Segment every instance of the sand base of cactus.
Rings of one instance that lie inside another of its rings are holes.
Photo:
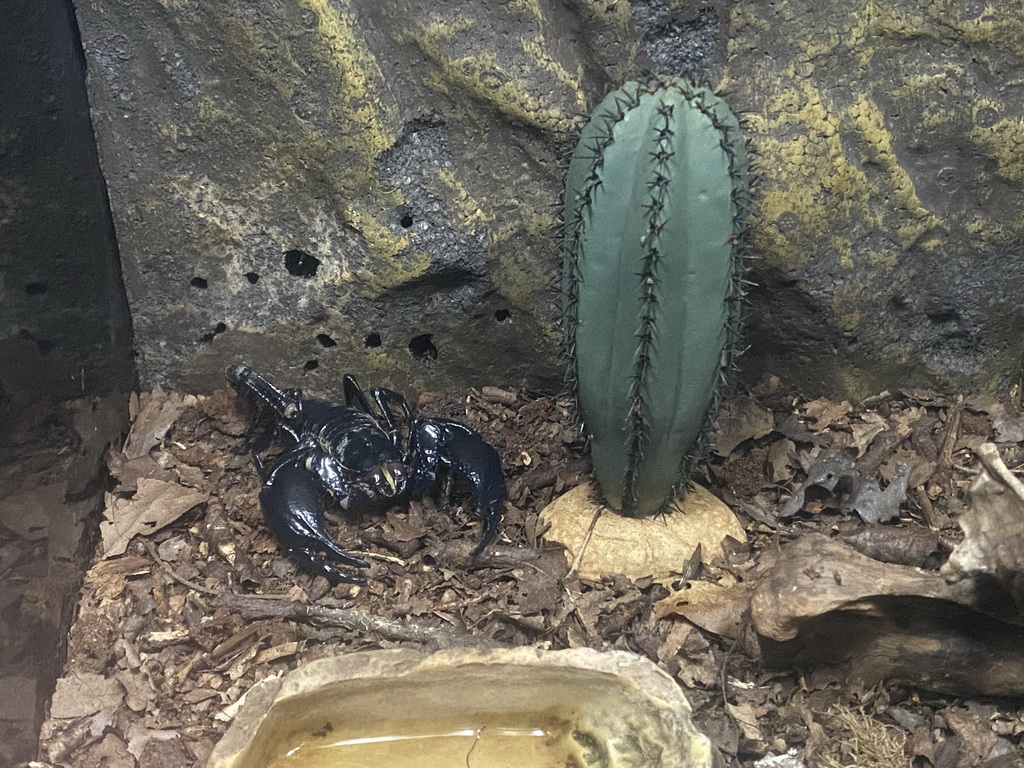
[[[593,483],[578,486],[549,504],[541,514],[543,523],[550,526],[543,538],[564,545],[569,551],[570,560],[581,577],[595,579],[605,575],[622,574],[634,580],[650,576],[661,582],[678,578],[700,543],[704,562],[722,554],[722,544],[727,536],[742,542],[746,540],[744,530],[730,508],[702,487],[696,486],[670,507],[667,514],[653,518],[625,518],[601,503]]]

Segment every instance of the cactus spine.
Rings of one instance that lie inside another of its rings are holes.
[[[569,166],[564,211],[562,305],[566,347],[580,411],[590,436],[595,476],[608,504],[628,515],[658,513],[688,479],[699,457],[729,368],[737,348],[743,283],[742,248],[749,200],[749,174],[746,150],[736,117],[712,91],[679,79],[664,79],[647,85],[632,81],[603,99],[584,129]]]

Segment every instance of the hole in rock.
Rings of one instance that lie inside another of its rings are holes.
[[[33,282],[27,284],[24,290],[27,295],[34,296],[45,294],[47,292],[48,288],[46,284],[41,282]]]
[[[316,275],[319,266],[321,262],[318,258],[304,251],[297,249],[287,251],[284,255],[286,269],[292,276],[310,278]]]
[[[925,312],[928,319],[935,324],[941,324],[950,323],[959,320],[959,314],[955,309],[949,308],[943,308]]]
[[[246,280],[251,284],[255,284],[259,281],[260,277],[259,273],[253,272],[249,272],[245,274]]]
[[[321,346],[325,348],[329,348],[337,346],[337,342],[333,338],[327,334],[321,333],[316,336],[316,340]]]
[[[30,330],[22,328],[18,332],[18,336],[22,339],[34,343],[40,353],[44,355],[49,353],[56,347],[56,343],[50,340],[38,338]]]
[[[190,285],[195,288],[203,290],[208,288],[208,280],[199,276],[191,278]]]
[[[319,362],[315,359],[310,359],[303,364],[303,370],[307,372],[313,371],[319,367]]]
[[[438,354],[437,348],[432,341],[432,334],[421,334],[411,339],[408,346],[410,352],[415,359],[422,360],[433,360],[437,358]]]
[[[495,321],[500,322],[505,322],[510,321],[511,317],[511,312],[507,309],[499,309],[495,311],[494,316]]]
[[[380,334],[376,332],[371,332],[364,337],[364,346],[367,348],[375,348],[380,347],[382,343],[382,339]]]
[[[223,322],[218,322],[214,328],[200,337],[200,342],[209,343],[213,341],[216,335],[223,333],[227,330],[227,325]]]
[[[401,217],[400,221],[400,225],[404,228],[408,229],[413,226],[414,220],[410,214],[406,214]]]

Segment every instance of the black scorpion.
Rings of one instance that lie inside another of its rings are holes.
[[[447,418],[412,418],[405,397],[387,388],[375,388],[364,392],[352,375],[343,376],[344,405],[303,397],[300,389],[279,389],[246,365],[231,368],[227,375],[235,385],[272,409],[277,418],[279,431],[291,442],[266,472],[261,455],[274,435],[271,431],[253,447],[254,459],[264,481],[259,497],[266,522],[274,537],[303,568],[337,582],[362,583],[366,580],[337,566],[370,567],[367,562],[346,552],[334,542],[327,529],[322,491],[327,491],[344,509],[358,512],[422,496],[434,489],[443,473],[447,502],[453,474],[466,480],[475,494],[476,512],[483,525],[482,537],[470,555],[478,556],[496,537],[506,494],[504,477],[498,453],[471,428]],[[408,435],[403,441],[403,424],[396,419],[395,408],[400,412]]]

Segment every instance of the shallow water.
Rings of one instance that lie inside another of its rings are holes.
[[[539,715],[535,722],[523,720],[482,723],[409,723],[365,728],[358,732],[328,725],[316,734],[296,734],[291,743],[282,744],[280,751],[266,764],[268,768],[449,768],[583,768],[586,764],[582,758],[580,747],[571,736],[571,728],[563,721],[543,721]]]

